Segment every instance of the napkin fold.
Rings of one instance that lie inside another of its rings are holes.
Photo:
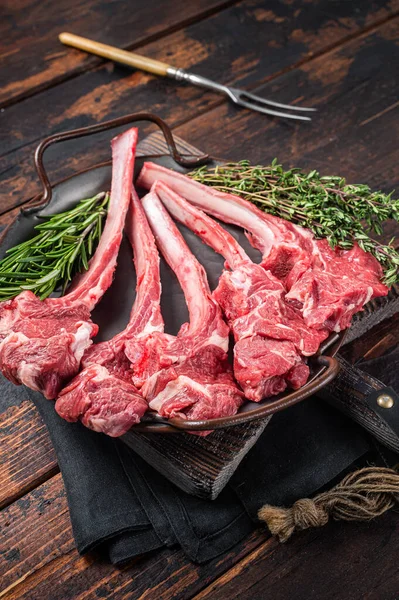
[[[28,395],[36,406],[47,427],[56,452],[58,462],[65,486],[75,541],[78,551],[83,555],[98,546],[108,544],[106,549],[112,562],[119,562],[115,557],[126,554],[126,549],[136,540],[135,546],[142,548],[143,553],[163,545],[157,536],[135,491],[127,477],[115,447],[115,440],[105,435],[99,434],[86,428],[79,423],[68,423],[59,417],[54,408],[54,402],[47,400],[39,393],[28,390]]]
[[[207,501],[184,493],[156,471],[122,442],[88,430],[79,423],[71,424],[64,421],[56,414],[53,402],[44,399],[40,394],[29,391],[30,397],[37,407],[48,428],[57,456],[65,486],[75,540],[78,551],[83,554],[96,548],[114,564],[120,564],[138,555],[166,546],[179,546],[191,560],[199,563],[207,561],[227,551],[242,539],[258,525],[257,512],[264,503],[283,505],[312,494],[351,466],[356,460],[367,455],[372,447],[369,436],[357,425],[317,398],[312,398],[274,416],[267,428],[252,450],[248,453],[228,484],[215,501]]]

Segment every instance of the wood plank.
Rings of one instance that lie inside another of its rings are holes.
[[[322,529],[298,534],[288,544],[280,545],[262,530],[257,531],[222,557],[200,566],[189,563],[180,550],[166,549],[133,562],[117,570],[93,553],[86,558],[79,557],[74,548],[61,476],[57,475],[3,511],[0,517],[1,529],[7,537],[0,562],[3,596],[12,599],[90,598],[112,594],[119,598],[134,598],[185,599],[199,593],[197,600],[225,598],[313,598],[337,598],[343,582],[349,588],[348,599],[359,599],[364,597],[394,599],[396,570],[394,558],[398,549],[398,518],[393,511],[370,523],[352,524],[332,524]],[[334,568],[324,569],[327,546],[329,565],[334,564]],[[380,550],[376,561],[375,546]],[[369,591],[375,592],[372,596],[366,596]],[[267,576],[267,586],[262,582]]]
[[[395,559],[399,551],[399,520],[394,510],[368,523],[332,523],[321,529],[299,533],[286,544],[280,544],[267,542],[246,556],[243,560],[196,596],[194,600],[222,600],[228,599],[263,600],[285,600],[290,597],[299,600],[334,600],[341,597],[347,600],[396,600],[398,589],[397,564]]]
[[[33,404],[28,400],[18,406],[12,407],[0,415],[1,458],[0,465],[0,509],[5,505],[9,504],[50,477],[58,470],[56,456],[46,428]]]
[[[399,313],[396,313],[393,317],[377,325],[369,331],[363,336],[345,346],[340,350],[340,354],[350,362],[355,363],[361,357],[368,360],[382,356],[396,345],[399,339]]]
[[[102,60],[78,51],[66,48],[58,40],[59,33],[66,30],[85,37],[95,38],[104,43],[130,49],[136,48],[149,40],[164,36],[169,32],[185,26],[194,20],[199,20],[214,12],[234,3],[234,0],[192,0],[188,2],[181,0],[175,0],[172,7],[169,1],[157,1],[155,18],[153,5],[149,2],[105,2],[98,0],[58,0],[56,11],[52,1],[33,2],[29,0],[3,3],[0,24],[0,79],[3,83],[0,92],[0,106],[5,106],[49,86],[57,83],[103,62]],[[381,14],[389,14],[390,10],[388,5]]]
[[[7,537],[3,545],[4,549],[0,558],[0,574],[2,585],[0,596],[8,599],[21,598],[36,599],[110,597],[135,599],[141,598],[174,599],[189,598],[234,564],[267,540],[268,536],[264,531],[256,532],[223,556],[201,566],[190,563],[181,550],[166,549],[139,560],[134,561],[119,570],[92,554],[86,558],[80,557],[74,547],[66,500],[61,476],[57,475],[3,511],[0,516],[1,530]]]
[[[21,581],[50,562],[74,549],[71,526],[61,475],[57,475],[44,485],[40,486],[15,503],[3,510],[0,514],[2,537],[2,557],[0,561],[0,577],[2,594],[10,584]]]
[[[284,102],[299,102],[306,98],[306,104],[319,109],[310,125],[268,118],[250,111],[240,111],[233,106],[223,105],[175,129],[176,133],[195,145],[201,142],[204,151],[234,160],[250,158],[253,163],[267,164],[276,156],[286,167],[295,166],[310,170],[315,168],[327,175],[339,174],[351,182],[361,181],[376,189],[391,190],[398,189],[399,177],[397,166],[397,141],[399,130],[395,68],[399,58],[398,36],[399,30],[399,19],[394,19],[376,30],[358,38],[256,89],[257,93]],[[222,136],[214,123],[224,123]]]
[[[359,2],[337,2],[336,14],[329,12],[330,3],[326,0],[310,4],[295,0],[296,11],[292,11],[292,0],[286,0],[284,9],[276,5],[272,11],[262,11],[254,0],[246,0],[239,4],[143,48],[146,54],[190,68],[222,82],[251,87],[257,82],[270,79],[304,60],[333,46],[354,35],[380,17],[372,0]],[[0,116],[3,122],[0,137],[0,148],[4,149],[0,162],[1,195],[0,200],[1,211],[9,210],[40,191],[32,159],[35,147],[43,136],[115,117],[123,113],[142,110],[153,110],[175,127],[223,102],[224,108],[211,113],[211,118],[231,119],[231,125],[224,136],[229,145],[238,145],[232,135],[238,118],[244,124],[253,117],[248,111],[229,106],[216,94],[137,72],[133,73],[118,66],[106,65],[6,109]],[[65,143],[61,146],[49,149],[46,162],[53,181],[72,174],[78,169],[85,168],[109,158],[109,133],[92,138]],[[306,72],[297,70],[295,85],[301,87],[307,78]],[[301,101],[307,103],[318,91],[311,87]],[[262,132],[271,122],[267,117],[258,115]],[[399,6],[399,0],[388,3],[391,11]],[[290,93],[288,101],[298,100],[299,94]],[[193,124],[193,134],[199,139],[200,133]],[[216,149],[219,154],[226,149],[227,143]],[[308,128],[303,124],[300,130],[304,136]],[[191,128],[189,124],[185,129],[190,140]],[[212,122],[214,137],[219,129]],[[274,88],[268,88],[269,93],[275,95]],[[249,38],[253,41],[250,46],[246,43]],[[259,154],[252,148],[254,158]],[[288,127],[282,121],[280,127]]]

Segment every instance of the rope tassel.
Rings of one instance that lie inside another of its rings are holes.
[[[313,499],[301,499],[295,502],[291,508],[282,508],[269,505],[265,505],[258,511],[258,518],[266,523],[271,533],[277,536],[281,542],[287,541],[295,531],[324,526],[331,519],[349,521],[367,521],[381,515],[399,502],[399,473],[397,467],[393,469],[380,467],[367,467],[349,474],[338,484],[330,490],[319,494]]]

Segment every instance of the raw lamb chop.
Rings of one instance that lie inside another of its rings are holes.
[[[96,335],[99,327],[90,320],[90,313],[111,283],[122,236],[122,232],[131,192],[134,160],[137,137],[137,129],[133,128],[112,140],[113,163],[111,195],[107,219],[99,245],[86,273],[77,278],[72,290],[61,298],[48,298],[42,301],[29,291],[23,292],[13,299],[0,304],[0,368],[4,375],[15,384],[23,384],[32,389],[42,392],[47,399],[55,398],[62,386],[78,372],[82,356],[92,342],[91,338]]]
[[[320,253],[320,260],[310,268],[291,286],[286,299],[300,308],[307,324],[312,327],[318,327],[322,322],[331,331],[338,332],[349,327],[354,314],[360,311],[365,304],[373,298],[386,295],[389,289],[381,281],[383,273],[381,266],[371,254],[363,251],[356,242],[350,250],[332,249],[326,240],[316,240]]]
[[[91,429],[105,433],[113,437],[122,435],[138,422],[148,409],[148,405],[132,382],[133,373],[129,360],[125,354],[125,347],[129,340],[139,340],[157,332],[162,334],[164,326],[160,310],[161,285],[159,267],[159,256],[154,239],[141,203],[133,189],[130,210],[127,221],[127,230],[133,249],[135,266],[137,278],[136,295],[127,327],[110,340],[91,346],[83,357],[82,364],[84,368],[60,394],[56,403],[56,409],[59,415],[68,421],[73,422],[80,419],[83,424]]]
[[[327,330],[319,331],[308,328],[300,314],[284,302],[285,289],[282,283],[269,272],[264,270],[260,265],[254,264],[236,240],[217,223],[200,210],[189,203],[161,182],[156,182],[152,188],[172,215],[188,227],[217,252],[223,256],[231,270],[225,270],[213,295],[225,314],[236,342],[234,349],[234,374],[248,399],[256,401],[283,391],[289,385],[295,389],[305,384],[310,370],[301,357],[316,353],[320,344],[329,334]]]
[[[189,312],[190,322],[183,324],[177,336],[168,335],[157,332],[140,340],[133,340],[126,345],[126,354],[131,360],[134,373],[134,380],[141,388],[142,395],[150,402],[150,407],[163,416],[171,418],[177,416],[192,420],[213,418],[235,414],[243,400],[243,395],[234,381],[231,367],[228,363],[227,354],[229,339],[229,328],[223,320],[218,304],[212,299],[204,269],[192,254],[180,233],[155,193],[151,192],[141,201],[161,252],[176,275],[184,292]]]
[[[179,173],[174,172],[154,163],[145,163],[137,183],[148,190],[155,181],[162,181],[191,203],[223,221],[243,227],[248,233],[249,239],[253,246],[261,251],[263,259],[261,264],[283,283],[288,293],[286,299],[302,311],[306,324],[314,328],[327,328],[331,331],[340,331],[348,326],[354,313],[358,312],[371,298],[388,294],[388,288],[380,282],[382,271],[378,261],[355,244],[351,250],[331,249],[326,240],[316,240],[311,232],[282,219],[266,214],[247,201],[237,196],[224,193],[195,181]]]

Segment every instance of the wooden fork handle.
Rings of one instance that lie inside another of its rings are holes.
[[[98,56],[136,68],[145,71],[163,76],[168,76],[168,69],[174,69],[169,65],[163,62],[146,57],[127,51],[101,43],[73,34],[64,32],[59,35],[59,39],[62,43]]]

